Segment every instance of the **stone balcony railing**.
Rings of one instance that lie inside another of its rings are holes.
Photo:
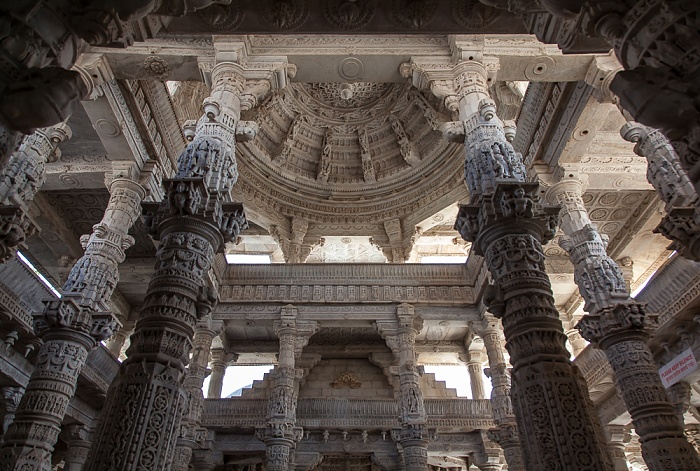
[[[303,398],[297,402],[297,424],[305,428],[354,428],[387,430],[399,427],[397,401],[389,399],[335,399]],[[450,398],[446,399],[425,399],[425,407],[428,418],[427,426],[431,428],[456,429],[463,431],[494,428],[491,406],[489,400],[478,400]],[[226,399],[208,399],[204,401],[204,410],[202,418],[202,425],[211,428],[247,428],[265,426],[267,411],[267,399],[228,398]]]

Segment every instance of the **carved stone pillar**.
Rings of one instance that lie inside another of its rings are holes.
[[[467,363],[467,367],[469,375],[471,391],[472,391],[472,399],[485,399],[485,393],[483,379],[483,369],[480,354],[470,353],[470,359]]]
[[[629,433],[625,431],[624,427],[609,425],[604,428],[608,439],[608,450],[613,461],[614,471],[629,471],[629,469],[625,452],[625,443],[629,441]]]
[[[294,471],[294,459],[293,455],[296,444],[302,437],[303,430],[296,426],[296,410],[299,382],[304,370],[296,367],[296,363],[300,356],[303,348],[317,329],[316,323],[301,322],[297,318],[297,309],[290,304],[282,308],[280,320],[275,322],[274,327],[279,340],[280,348],[278,358],[278,364],[271,374],[272,387],[268,405],[267,427],[259,434],[266,445],[266,461],[265,466],[268,471]]]
[[[7,261],[13,256],[20,245],[26,241],[36,230],[36,226],[29,214],[29,205],[43,184],[46,178],[45,166],[46,162],[55,161],[60,157],[60,152],[57,148],[58,144],[71,137],[71,131],[66,124],[60,124],[53,127],[38,130],[33,134],[25,138],[18,150],[11,156],[7,166],[0,176],[0,262]]]
[[[698,208],[698,196],[696,191],[682,167],[677,153],[666,137],[658,130],[633,122],[628,122],[621,128],[621,134],[624,139],[636,143],[634,149],[635,153],[646,158],[648,163],[647,172],[647,179],[654,187],[665,205],[666,214],[655,231],[662,234],[674,243],[675,248],[685,257],[700,262],[700,214]]]
[[[6,387],[0,388],[1,398],[4,411],[2,426],[3,439],[5,434],[8,430],[10,425],[13,421],[22,396],[24,394],[25,388],[18,386],[8,386]]]
[[[88,427],[82,424],[72,424],[67,427],[68,437],[68,451],[64,460],[65,464],[63,470],[66,471],[81,471],[87,458],[91,443],[89,440],[90,436],[90,431]]]
[[[234,63],[219,63],[212,70],[212,94],[204,103],[204,116],[199,120],[194,137],[179,157],[176,178],[164,180],[166,195],[163,203],[143,203],[145,225],[160,243],[156,256],[155,272],[144,299],[143,308],[132,335],[127,359],[121,365],[119,374],[109,389],[86,470],[129,469],[140,467],[154,471],[169,469],[172,463],[179,426],[187,401],[187,393],[183,384],[195,327],[203,307],[216,301],[217,292],[208,286],[208,275],[216,252],[222,250],[225,242],[234,239],[246,224],[242,205],[230,202],[230,191],[237,178],[235,151],[237,128],[242,130],[240,120],[240,97],[245,80],[241,66]]]
[[[12,425],[8,432],[0,454],[0,470],[34,469],[45,470],[51,469],[51,457],[70,398],[74,395],[78,376],[90,350],[101,341],[111,336],[117,324],[115,317],[107,310],[106,303],[116,286],[118,279],[118,266],[125,258],[125,250],[135,242],[127,233],[139,213],[139,205],[145,193],[139,184],[127,178],[114,178],[109,187],[111,195],[102,221],[94,226],[92,234],[80,237],[86,252],[75,264],[64,286],[62,299],[47,302],[44,311],[34,316],[35,330],[43,342],[38,354],[36,367],[32,374]]]
[[[491,403],[494,416],[494,421],[498,429],[495,433],[491,434],[491,439],[499,444],[503,450],[509,471],[525,471],[520,440],[518,432],[518,428],[511,400],[511,383],[505,359],[502,351],[501,338],[501,331],[497,326],[497,320],[490,319],[486,328],[480,332],[486,349],[489,365],[489,372],[492,384]]]
[[[542,245],[555,236],[558,208],[541,204],[537,184],[525,182],[525,167],[509,141],[514,135],[513,128],[506,129],[496,116],[495,104],[488,96],[488,74],[484,65],[469,60],[452,67],[452,81],[429,81],[430,87],[459,111],[460,122],[444,125],[447,138],[458,141],[463,135],[466,151],[465,176],[470,194],[470,205],[461,205],[455,227],[465,240],[473,242],[475,253],[484,256],[494,282],[485,295],[491,312],[501,318],[512,365],[512,400],[522,442],[524,459],[527,469],[612,470],[601,427],[588,396],[588,388],[579,370],[571,364],[565,345],[566,338],[555,306],[550,283],[545,270]],[[414,74],[414,79],[429,76],[429,74]],[[491,70],[497,65],[491,61],[487,63]],[[418,72],[422,65],[414,64]]]
[[[399,368],[399,404],[401,429],[398,436],[398,440],[402,447],[406,471],[423,471],[427,469],[427,459],[428,431],[425,425],[427,420],[422,393],[420,388],[418,367],[416,362],[415,341],[417,335],[422,328],[422,319],[416,317],[414,307],[409,304],[400,304],[397,308],[398,321],[390,322],[377,322],[377,329],[393,352]]]
[[[220,330],[222,322],[213,323],[209,316],[212,306],[207,304],[200,304],[198,314],[201,318],[194,331],[192,356],[185,376],[184,385],[189,398],[187,411],[184,415],[180,428],[174,460],[171,469],[175,471],[187,471],[194,448],[202,448],[208,435],[207,430],[201,427],[200,423],[204,405],[204,399],[202,389],[203,383],[207,373],[207,369],[212,341],[217,334],[216,330]]]
[[[574,278],[585,301],[584,309],[589,313],[577,325],[583,337],[605,352],[614,373],[617,392],[623,399],[632,418],[636,432],[639,436],[644,458],[651,471],[660,471],[665,469],[684,470],[700,470],[700,461],[694,449],[688,442],[660,379],[653,356],[647,344],[650,332],[654,330],[656,316],[645,313],[645,306],[630,298],[625,281],[618,266],[606,253],[607,241],[597,232],[597,228],[591,223],[582,199],[583,183],[577,180],[568,178],[551,186],[547,193],[547,198],[562,205],[561,227],[565,235],[560,238],[560,245],[568,252],[575,269]]]
[[[211,351],[212,359],[210,364],[211,368],[211,373],[207,396],[208,399],[216,399],[221,398],[223,384],[228,363],[224,358],[225,356],[223,349],[215,349]]]

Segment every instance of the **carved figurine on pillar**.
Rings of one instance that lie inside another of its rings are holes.
[[[587,386],[579,370],[572,365],[565,345],[566,339],[554,302],[550,282],[545,271],[542,244],[552,239],[555,233],[559,208],[543,205],[539,200],[537,183],[525,182],[525,171],[521,156],[515,153],[509,140],[514,136],[514,128],[505,128],[496,115],[495,103],[488,96],[489,71],[497,71],[497,60],[485,58],[483,63],[468,61],[451,67],[452,80],[444,80],[448,70],[433,71],[434,65],[414,59],[411,68],[414,84],[431,90],[459,113],[460,121],[443,126],[449,140],[463,140],[466,150],[465,177],[470,194],[470,204],[461,206],[455,226],[465,240],[473,242],[473,250],[484,257],[494,282],[485,293],[489,310],[501,318],[512,365],[512,401],[523,447],[523,456],[527,469],[612,470],[601,426],[590,401]]]
[[[620,131],[623,138],[636,144],[634,148],[635,153],[646,158],[648,163],[647,174],[647,179],[656,190],[665,205],[666,215],[655,230],[674,242],[674,249],[678,250],[681,255],[691,260],[700,261],[700,211],[697,193],[684,170],[682,169],[678,155],[666,137],[658,130],[633,122],[627,122]]]
[[[0,263],[11,259],[19,247],[23,243],[36,231],[36,226],[29,214],[29,206],[46,179],[45,163],[57,160],[60,156],[60,151],[57,147],[59,143],[71,138],[72,132],[66,124],[62,123],[52,127],[38,130],[33,134],[25,138],[18,150],[11,156],[7,166],[0,175]]]
[[[280,347],[277,366],[271,374],[272,388],[268,404],[267,425],[265,429],[258,432],[258,436],[266,445],[266,470],[271,471],[287,471],[294,468],[294,451],[303,434],[301,427],[296,426],[296,408],[299,389],[299,382],[303,374],[303,369],[295,367],[304,348],[313,334],[317,332],[318,327],[315,322],[302,322],[297,319],[298,310],[290,304],[282,308],[280,320],[275,322],[274,327],[279,340]]]
[[[144,189],[132,179],[118,177],[112,180],[109,185],[111,195],[102,221],[93,227],[93,234],[81,237],[86,253],[76,262],[63,288],[62,299],[48,301],[43,312],[34,315],[34,329],[43,342],[38,354],[38,360],[0,453],[0,467],[3,471],[26,469],[46,471],[51,470],[51,454],[70,400],[75,391],[78,376],[90,350],[100,342],[110,337],[117,325],[116,317],[107,310],[107,303],[119,279],[118,266],[125,258],[125,250],[135,242],[127,233],[139,214],[139,206],[145,194]]]
[[[427,419],[422,392],[420,387],[415,345],[416,337],[422,328],[423,320],[416,316],[414,306],[407,304],[399,304],[397,308],[397,321],[391,322],[377,322],[376,327],[391,349],[398,364],[399,374],[399,405],[401,430],[395,433],[403,450],[404,463],[406,471],[422,471],[427,469],[428,464],[427,460],[428,432],[426,425]]]
[[[240,122],[241,98],[246,81],[245,70],[238,63],[223,62],[212,68],[212,95],[203,102],[204,115],[198,122],[194,138],[179,156],[176,178],[163,180],[167,196],[162,203],[147,203],[143,205],[145,223],[154,238],[160,240],[154,276],[149,284],[141,313],[132,335],[127,359],[122,363],[119,374],[109,389],[86,470],[118,469],[139,466],[152,470],[169,470],[174,454],[176,438],[186,403],[186,391],[183,384],[195,327],[201,312],[198,305],[215,303],[217,292],[209,287],[207,279],[216,252],[222,250],[225,242],[234,239],[247,224],[242,205],[230,202],[230,191],[238,176],[235,157],[236,136],[254,136],[254,126]]]
[[[551,185],[545,196],[550,202],[561,204],[561,227],[565,235],[560,238],[560,246],[568,252],[575,269],[574,279],[585,302],[584,309],[588,314],[576,325],[584,338],[605,352],[614,373],[616,387],[630,414],[642,448],[642,453],[650,471],[658,471],[672,469],[679,471],[700,469],[700,461],[694,449],[688,442],[659,377],[656,364],[647,342],[656,325],[656,316],[645,312],[645,306],[631,298],[620,268],[606,253],[607,238],[601,236],[589,218],[582,199],[584,182],[571,176]],[[567,169],[563,174],[574,175]]]

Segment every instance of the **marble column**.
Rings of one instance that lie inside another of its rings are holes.
[[[268,403],[267,424],[265,429],[259,434],[266,445],[266,459],[265,466],[268,471],[290,471],[294,469],[294,452],[297,442],[302,438],[303,430],[296,425],[296,410],[299,382],[304,370],[295,367],[303,348],[308,342],[311,336],[318,330],[315,323],[302,322],[297,319],[298,311],[293,305],[287,305],[282,308],[279,321],[274,322],[275,331],[279,341],[278,364],[271,374],[272,387]]]
[[[670,469],[679,471],[700,469],[700,461],[696,452],[688,442],[659,377],[656,364],[648,345],[649,336],[656,326],[656,316],[645,312],[645,305],[638,303],[630,297],[624,278],[618,266],[606,253],[607,239],[601,236],[589,218],[582,199],[584,183],[574,177],[568,177],[550,186],[545,198],[561,205],[561,228],[565,235],[560,238],[560,246],[568,252],[575,269],[574,278],[585,301],[584,309],[588,314],[576,325],[584,338],[605,352],[614,373],[616,387],[630,414],[641,444],[643,457],[651,471]],[[566,174],[573,175],[567,169]]]
[[[223,349],[213,349],[211,352],[212,359],[210,364],[211,370],[210,380],[207,395],[207,399],[217,399],[221,398],[223,384],[228,363],[225,359],[225,353]]]
[[[4,262],[13,257],[19,246],[27,240],[38,229],[29,214],[29,206],[36,194],[44,183],[46,178],[45,163],[60,159],[60,151],[57,147],[59,143],[69,139],[72,135],[70,128],[62,123],[55,126],[38,130],[25,138],[17,151],[11,155],[8,164],[0,175],[0,262]]]
[[[487,323],[487,327],[479,333],[484,342],[488,359],[490,379],[492,383],[491,402],[495,423],[497,430],[491,435],[491,439],[499,444],[503,450],[509,471],[525,471],[517,423],[511,400],[511,382],[501,344],[501,330],[496,319],[491,318]]]
[[[240,124],[240,98],[245,79],[240,65],[233,63],[219,63],[212,70],[212,93],[204,104],[204,116],[199,120],[194,137],[179,157],[176,177],[163,180],[166,195],[162,203],[143,203],[145,226],[160,243],[156,256],[155,272],[148,286],[140,316],[137,320],[126,360],[121,364],[119,374],[110,386],[85,470],[94,470],[143,468],[155,471],[169,469],[173,460],[176,439],[187,402],[187,393],[183,385],[194,333],[201,306],[213,303],[217,298],[216,290],[209,285],[208,275],[217,252],[222,250],[225,242],[234,239],[246,224],[242,205],[230,202],[230,191],[238,176],[235,157],[236,131]]]
[[[67,443],[68,445],[68,451],[64,460],[64,471],[81,471],[86,460],[90,447],[90,430],[86,425],[80,424],[72,424],[67,427],[68,437]]]
[[[139,214],[139,206],[145,194],[143,188],[130,178],[113,178],[109,185],[110,197],[107,208],[101,222],[94,226],[92,234],[80,237],[86,252],[74,265],[64,286],[62,299],[47,302],[44,311],[34,315],[34,329],[43,342],[38,353],[37,362],[17,411],[14,422],[6,435],[0,454],[0,470],[50,470],[53,447],[57,440],[61,424],[71,398],[74,394],[79,373],[86,360],[89,351],[112,334],[117,324],[116,318],[109,312],[106,305],[118,281],[118,266],[125,258],[125,251],[135,241],[127,232]]]
[[[662,234],[674,243],[674,247],[678,250],[681,255],[691,260],[700,261],[700,210],[698,206],[698,196],[696,191],[682,167],[677,153],[666,137],[658,130],[633,122],[628,122],[622,128],[620,132],[623,138],[636,144],[634,148],[635,153],[647,159],[647,179],[655,189],[660,198],[665,204],[666,214],[655,231]]]
[[[192,357],[185,376],[184,385],[188,395],[188,409],[183,418],[180,428],[174,460],[171,469],[175,471],[187,471],[192,457],[193,450],[197,448],[204,448],[204,442],[208,436],[207,430],[201,427],[201,418],[204,406],[204,399],[202,389],[203,383],[206,376],[212,341],[222,327],[221,321],[213,322],[209,316],[213,305],[200,303],[199,307],[201,319],[195,328],[193,340],[193,348]]]
[[[455,227],[465,240],[473,242],[473,252],[483,256],[494,282],[484,293],[490,312],[501,318],[512,365],[512,399],[523,448],[524,461],[528,469],[612,470],[601,427],[588,395],[588,388],[579,370],[572,365],[565,345],[566,337],[554,303],[550,281],[545,270],[542,245],[555,236],[558,208],[541,204],[537,183],[525,182],[526,174],[521,155],[515,152],[510,142],[514,136],[514,127],[505,128],[497,117],[495,103],[488,96],[488,73],[484,64],[468,60],[452,67],[452,81],[432,81],[430,87],[459,113],[460,122],[448,123],[443,128],[448,138],[458,141],[463,137],[466,151],[465,176],[470,195],[470,204],[461,205]],[[487,64],[492,69],[497,65],[492,61]]]
[[[397,438],[403,449],[404,462],[406,471],[425,471],[428,465],[427,459],[428,433],[426,425],[427,419],[422,392],[419,381],[419,374],[415,346],[416,337],[422,328],[423,320],[416,316],[414,306],[405,303],[397,306],[397,321],[391,322],[377,322],[378,331],[386,341],[398,362],[399,376],[399,405],[401,429],[398,434]]]
[[[470,385],[472,393],[472,399],[485,399],[485,394],[483,378],[483,368],[481,358],[481,354],[478,352],[470,352],[470,358],[467,363],[467,367],[470,381]]]
[[[574,357],[578,356],[586,347],[587,345],[586,341],[581,336],[579,331],[576,328],[568,330],[565,332],[572,348]]]

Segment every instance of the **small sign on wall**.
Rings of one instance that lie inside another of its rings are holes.
[[[659,372],[663,385],[667,388],[678,382],[685,377],[698,369],[698,364],[691,349],[689,348],[673,359],[668,363],[659,369]]]

